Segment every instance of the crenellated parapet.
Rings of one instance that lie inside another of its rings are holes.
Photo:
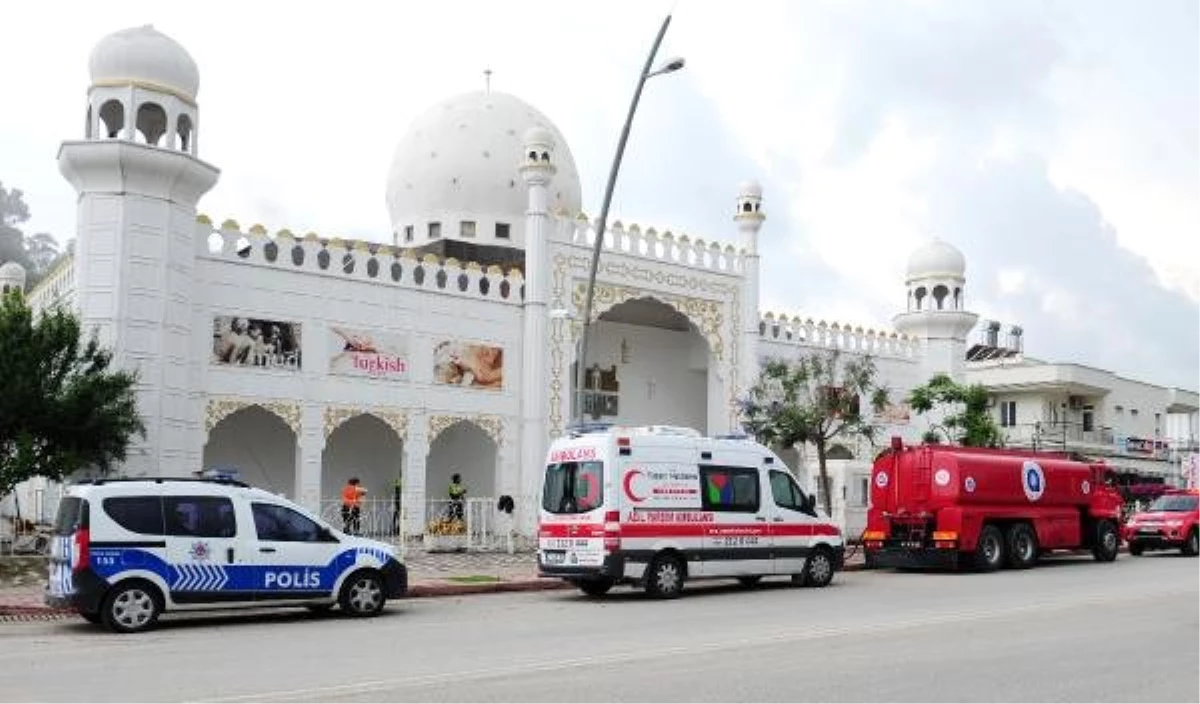
[[[690,238],[687,234],[677,235],[668,230],[661,232],[652,227],[643,230],[638,224],[625,225],[619,220],[606,227],[602,252],[634,256],[645,260],[685,266],[716,273],[739,275],[743,272],[743,253],[732,245]],[[595,244],[597,223],[589,220],[586,214],[581,213],[572,219],[560,218],[558,228],[559,236],[568,243],[592,248]]]
[[[919,354],[919,341],[915,338],[897,333],[820,320],[804,319],[798,316],[778,315],[768,311],[760,317],[759,330],[761,339],[804,347],[836,349],[849,353],[869,355],[877,357],[914,358]]]
[[[251,265],[415,289],[507,303],[519,304],[524,298],[524,276],[515,268],[505,273],[495,265],[485,269],[476,262],[460,262],[452,257],[442,260],[431,253],[419,258],[413,250],[380,243],[344,239],[339,237],[323,238],[312,231],[299,238],[289,230],[283,228],[272,235],[264,226],[255,224],[245,231],[232,219],[225,220],[218,229],[207,216],[197,216],[197,236],[208,245],[200,256]]]

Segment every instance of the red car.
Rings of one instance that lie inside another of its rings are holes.
[[[1124,528],[1124,538],[1132,555],[1137,556],[1146,550],[1179,548],[1184,555],[1195,556],[1200,552],[1197,524],[1200,520],[1198,505],[1200,489],[1168,491],[1152,502],[1145,510],[1133,515]]]

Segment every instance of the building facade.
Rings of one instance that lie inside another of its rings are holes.
[[[986,383],[1005,400],[1021,386],[1000,371],[969,367],[965,344],[977,317],[966,309],[966,260],[952,245],[935,239],[913,254],[893,330],[872,330],[759,311],[759,237],[766,218],[762,189],[751,181],[730,192],[730,225],[724,237],[705,239],[614,222],[606,234],[596,285],[583,394],[575,394],[583,305],[596,229],[581,209],[580,179],[566,140],[545,116],[515,96],[486,90],[454,96],[419,116],[398,144],[385,192],[393,231],[374,243],[209,219],[198,207],[221,173],[200,157],[199,69],[183,47],[147,25],[113,33],[94,48],[83,139],[62,142],[59,169],[77,191],[77,250],[28,295],[34,307],[71,306],[114,352],[117,364],[139,371],[137,394],[147,429],[121,469],[128,476],[185,475],[206,470],[225,471],[316,508],[334,498],[347,477],[357,476],[374,497],[398,494],[409,509],[407,531],[421,533],[455,473],[461,474],[471,497],[514,496],[518,530],[532,532],[545,448],[579,415],[616,422],[685,425],[714,435],[739,430],[738,400],[755,379],[764,359],[829,349],[873,357],[896,400],[937,372]],[[871,448],[845,443],[833,455],[835,513],[853,530],[865,513]],[[1142,398],[1116,406],[1149,414],[1187,412],[1195,438],[1195,392],[1179,392],[1156,406]],[[890,433],[917,441],[926,427],[898,402],[877,420]],[[802,447],[784,453],[804,483],[812,486],[816,460]],[[4,286],[23,287],[24,272],[0,266]],[[1148,431],[1131,425],[1124,437],[1143,437]]]

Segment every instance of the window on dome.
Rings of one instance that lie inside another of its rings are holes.
[[[466,238],[474,238],[476,235],[476,222],[472,221],[460,221],[460,236]]]
[[[428,225],[428,239],[439,239],[441,236],[441,226],[440,222],[430,222]]]
[[[507,223],[498,222],[495,226],[495,239],[511,239],[510,229],[510,225]]]

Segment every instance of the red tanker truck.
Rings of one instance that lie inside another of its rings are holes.
[[[1018,569],[1032,567],[1041,555],[1053,550],[1090,549],[1097,561],[1114,561],[1120,545],[1120,495],[1110,484],[1106,465],[1074,461],[1067,454],[936,445],[904,446],[899,437],[892,439],[891,447],[877,458],[872,469],[871,502],[863,543],[868,567],[973,567],[987,572],[1005,566]]]

